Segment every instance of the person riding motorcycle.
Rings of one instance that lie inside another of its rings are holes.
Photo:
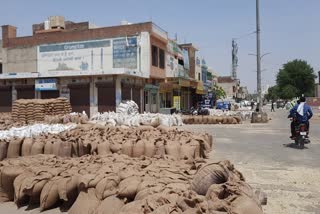
[[[289,118],[293,118],[293,120],[291,124],[291,138],[293,138],[295,134],[295,126],[302,123],[305,123],[308,131],[310,126],[309,120],[312,118],[313,114],[312,110],[311,110],[310,106],[305,103],[306,101],[305,97],[301,97],[299,101],[290,111]]]

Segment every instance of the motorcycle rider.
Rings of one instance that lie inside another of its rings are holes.
[[[296,123],[301,124],[301,123],[305,123],[307,127],[308,133],[310,125],[309,120],[312,118],[313,114],[312,110],[311,110],[310,106],[305,103],[306,101],[305,97],[301,97],[297,104],[290,110],[290,115],[288,116],[293,118],[293,120],[291,124],[291,138],[293,138],[295,133],[294,132],[295,127]],[[295,123],[295,119],[297,120]]]

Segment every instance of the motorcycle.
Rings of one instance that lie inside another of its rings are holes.
[[[296,144],[297,148],[302,149],[304,148],[305,144],[309,144],[310,142],[308,135],[309,134],[308,130],[307,125],[306,123],[301,123],[297,122],[296,118],[294,118],[295,128],[295,134],[293,138],[294,142],[295,140],[295,146]]]

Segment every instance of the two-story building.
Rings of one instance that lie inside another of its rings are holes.
[[[2,26],[2,72],[0,76],[0,108],[4,111],[10,111],[12,103],[15,99],[30,98],[51,98],[62,96],[70,99],[73,111],[84,111],[88,114],[98,112],[112,110],[123,100],[132,99],[139,105],[141,111],[157,111],[159,102],[158,84],[166,78],[165,61],[165,55],[168,39],[167,33],[152,22],[133,24],[123,23],[117,26],[97,28],[88,22],[77,23],[65,21],[63,17],[50,17],[50,19],[42,23],[33,25],[33,36],[18,37],[16,27],[8,25]]]

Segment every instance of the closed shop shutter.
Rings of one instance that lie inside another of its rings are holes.
[[[82,113],[84,110],[89,117],[90,115],[90,87],[89,89],[90,84],[88,83],[72,83],[68,85],[68,86],[70,90],[70,101],[72,109],[73,112],[77,112]]]
[[[139,86],[140,87],[134,87],[132,90],[133,100],[138,106],[140,111],[141,101],[141,93],[140,93],[142,88]]]
[[[111,111],[115,111],[116,107],[116,105],[115,86],[113,82],[99,82],[95,84],[98,89],[98,112],[104,112]]]
[[[35,99],[35,86],[33,85],[17,85],[15,86],[17,93],[17,99]]]
[[[12,90],[11,86],[1,86],[0,89],[0,112],[9,112],[11,111],[12,103]]]
[[[57,98],[61,95],[60,94],[59,90],[56,90],[52,91],[41,91],[41,99],[46,99]]]
[[[122,100],[131,100],[131,87],[133,87],[129,84],[122,83],[121,93],[122,95]]]

